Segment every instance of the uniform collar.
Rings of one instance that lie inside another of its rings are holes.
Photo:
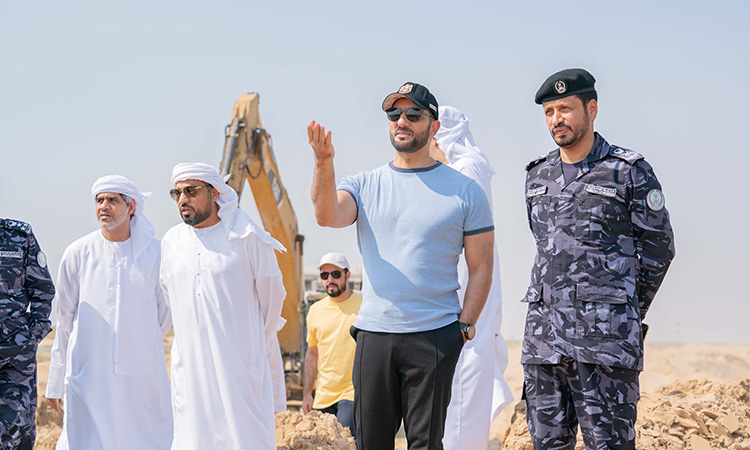
[[[589,153],[578,166],[577,175],[566,183],[562,168],[562,162],[560,156],[560,149],[558,148],[549,153],[548,159],[553,168],[551,173],[554,177],[556,182],[563,188],[587,173],[594,167],[597,162],[605,157],[610,152],[610,146],[605,139],[595,131],[595,141]]]
[[[610,146],[606,140],[597,132],[595,132],[595,141],[590,151],[583,161],[585,167],[605,157],[609,152]],[[549,152],[547,159],[553,165],[561,164],[560,149],[559,147]]]

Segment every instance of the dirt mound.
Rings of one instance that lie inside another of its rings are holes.
[[[304,416],[299,412],[286,411],[276,414],[276,440],[277,450],[356,450],[355,443],[348,429],[341,426],[334,415],[313,411]]]
[[[639,448],[666,450],[690,448],[697,450],[724,449],[735,450],[750,450],[750,378],[736,383],[701,380],[679,381],[661,387],[655,395],[644,395],[639,404],[638,436]]]
[[[721,449],[734,450],[750,450],[750,379],[743,380],[738,383],[724,382],[716,382],[701,380],[678,381],[662,387],[654,394],[643,393],[638,406],[638,419],[636,425],[637,438],[636,443],[637,448],[647,450],[680,450],[684,449],[701,450]],[[511,425],[507,430],[502,448],[506,450],[533,450],[526,423],[524,402],[519,402],[516,406]],[[584,447],[579,433],[576,450],[583,450]]]

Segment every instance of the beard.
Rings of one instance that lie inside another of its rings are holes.
[[[125,221],[131,218],[126,214],[118,217],[114,213],[110,212],[109,221],[102,217],[97,218],[100,224],[101,228],[106,229],[113,229],[118,227],[124,223]]]
[[[589,115],[586,112],[585,117],[585,122],[579,127],[575,128],[565,123],[554,128],[559,128],[561,127],[566,128],[571,131],[565,136],[556,136],[554,133],[554,129],[550,130],[552,136],[557,145],[563,148],[572,147],[579,143],[588,133],[590,129]]]
[[[195,212],[189,216],[181,215],[183,222],[190,226],[194,226],[201,223],[210,217],[213,213],[213,202],[209,199],[205,208],[199,210],[190,206],[186,206]]]
[[[343,294],[343,292],[339,286],[335,284],[332,284],[328,286],[327,285],[326,290],[328,296],[334,298],[339,296]]]
[[[404,142],[395,140],[395,133],[402,130],[397,128],[390,137],[391,142],[393,146],[397,151],[405,153],[414,153],[426,146],[430,139],[430,127],[429,127],[421,134],[415,132],[412,140]]]

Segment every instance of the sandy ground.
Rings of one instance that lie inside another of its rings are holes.
[[[750,450],[750,346],[693,344],[646,344],[646,367],[641,377],[642,400],[639,404],[638,433],[638,449],[683,449],[706,450],[711,449]],[[324,416],[302,418],[298,413],[288,412],[277,416],[277,448],[285,450],[354,450],[348,432]],[[523,404],[518,403],[522,386],[522,368],[520,364],[520,342],[509,342],[510,364],[506,372],[506,378],[517,400],[516,404],[506,408],[492,424],[488,449],[531,450],[523,414]],[[42,398],[47,379],[50,339],[41,345],[39,357],[39,379],[40,401],[37,417],[38,434],[35,449],[52,450],[60,432],[61,414],[50,410]],[[406,450],[407,446],[403,436],[396,440],[396,450]],[[511,426],[514,411],[516,419]]]

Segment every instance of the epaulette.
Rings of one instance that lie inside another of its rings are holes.
[[[536,158],[527,164],[525,170],[528,171],[542,162],[546,160],[548,155],[544,154]]]
[[[31,226],[27,223],[11,219],[0,219],[0,227],[22,231],[24,233],[28,235],[31,234],[32,230]]]
[[[613,156],[626,161],[633,164],[640,159],[644,158],[642,154],[630,150],[618,147],[611,146],[609,153]]]

